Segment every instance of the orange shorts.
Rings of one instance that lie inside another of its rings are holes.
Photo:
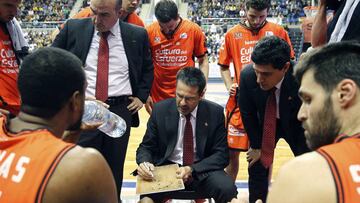
[[[235,97],[230,97],[227,103],[226,108],[226,118],[228,122],[227,123],[227,137],[228,145],[230,149],[234,149],[242,151],[247,151],[249,147],[249,140],[244,128],[240,113],[240,110],[237,105]]]

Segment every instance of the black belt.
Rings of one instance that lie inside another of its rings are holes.
[[[111,106],[114,105],[124,104],[125,101],[126,103],[129,99],[128,100],[129,95],[124,95],[126,96],[109,97],[108,98],[105,102],[107,104]]]

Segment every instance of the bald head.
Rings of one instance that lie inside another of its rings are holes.
[[[0,0],[0,21],[4,23],[11,21],[17,14],[18,8],[21,2],[21,0]]]

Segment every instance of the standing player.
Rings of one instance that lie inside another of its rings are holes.
[[[228,143],[230,150],[230,161],[229,165],[226,169],[227,173],[235,180],[239,169],[239,157],[240,151],[247,151],[249,146],[248,142],[248,138],[244,130],[244,127],[241,119],[240,112],[235,95],[238,87],[241,69],[246,65],[251,63],[251,55],[254,46],[262,37],[272,35],[277,36],[287,41],[291,47],[290,39],[287,32],[279,25],[266,21],[270,5],[267,0],[248,0],[246,3],[246,20],[230,29],[225,35],[225,40],[219,52],[219,63],[221,70],[221,75],[228,90],[230,95],[226,108],[226,112],[228,129]],[[232,81],[229,68],[230,62],[233,62],[235,75]],[[294,53],[291,48],[291,57],[294,58]]]
[[[177,6],[173,0],[161,0],[156,4],[155,11],[155,15],[158,22],[155,22],[148,27],[147,28],[151,48],[154,67],[154,79],[150,95],[146,103],[146,108],[150,114],[151,113],[153,103],[169,98],[175,98],[176,78],[177,72],[181,69],[188,66],[194,67],[195,65],[194,56],[198,59],[200,69],[204,74],[207,80],[209,67],[207,56],[207,50],[205,44],[205,36],[200,27],[196,24],[179,16]]]

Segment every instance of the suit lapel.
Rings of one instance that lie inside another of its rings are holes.
[[[167,144],[168,143],[167,149],[164,158],[164,160],[167,160],[169,156],[170,156],[174,149],[177,141],[178,135],[178,128],[179,118],[179,114],[176,107],[175,99],[174,99],[169,107],[168,113],[165,117],[165,130],[166,128],[165,134],[167,140],[168,140]]]
[[[93,38],[94,32],[94,27],[93,23],[91,19],[88,19],[88,22],[89,26],[85,26],[82,28],[78,28],[83,30],[83,31],[78,33],[82,36],[80,36],[76,39],[80,40],[79,44],[81,45],[80,50],[78,50],[80,54],[80,58],[83,63],[84,64],[85,64],[91,44]]]
[[[196,126],[196,144],[197,154],[200,159],[202,159],[204,156],[205,146],[207,141],[208,129],[209,124],[208,119],[210,115],[209,115],[204,112],[207,112],[206,107],[204,102],[200,101],[198,107],[197,111]]]

